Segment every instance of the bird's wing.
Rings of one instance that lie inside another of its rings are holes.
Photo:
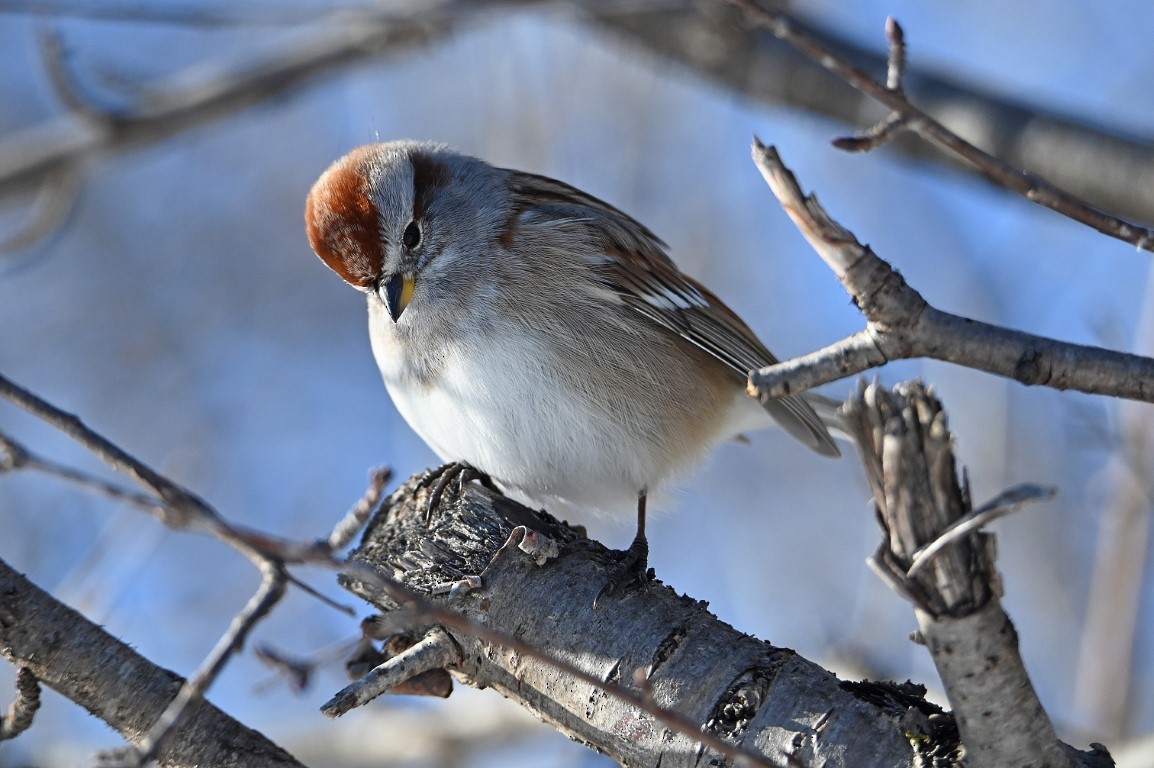
[[[546,216],[573,226],[584,226],[596,234],[604,255],[590,264],[596,279],[616,294],[627,306],[707,352],[728,367],[741,382],[746,380],[750,371],[779,362],[753,332],[730,308],[701,284],[680,272],[666,252],[666,245],[646,227],[614,207],[563,182],[533,174],[509,171],[514,203],[521,211],[532,209],[535,216]],[[841,454],[819,416],[801,395],[788,395],[765,405],[768,411],[791,434],[824,456]]]

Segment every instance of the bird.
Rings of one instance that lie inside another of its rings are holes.
[[[748,372],[778,362],[747,324],[717,296],[676,267],[664,242],[636,219],[576,187],[542,175],[497,167],[439,143],[401,140],[360,146],[332,163],[313,185],[305,205],[305,233],[318,258],[348,284],[367,296],[370,344],[391,400],[412,429],[450,466],[474,468],[518,498],[540,505],[615,513],[636,509],[637,531],[621,558],[621,575],[612,578],[603,593],[646,578],[648,548],[645,529],[647,496],[693,466],[720,442],[775,423],[818,454],[835,457],[840,453],[827,425],[838,424],[834,401],[811,393],[792,394],[762,403],[746,394]]]

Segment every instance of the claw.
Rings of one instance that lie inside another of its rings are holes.
[[[458,495],[462,491],[465,484],[474,480],[479,481],[482,485],[491,490],[497,490],[489,476],[464,462],[451,462],[427,472],[420,480],[418,487],[427,487],[435,481],[435,485],[429,496],[425,517],[426,525],[430,524],[436,511],[439,507],[445,491],[454,480],[459,480]]]

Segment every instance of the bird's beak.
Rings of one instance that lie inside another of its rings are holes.
[[[385,303],[388,311],[395,323],[397,322],[412,298],[415,286],[415,274],[411,272],[398,272],[391,275],[386,281],[382,281],[378,289],[378,293]]]

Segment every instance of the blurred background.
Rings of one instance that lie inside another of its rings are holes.
[[[301,226],[304,195],[329,163],[358,144],[403,137],[440,140],[494,163],[559,177],[626,210],[669,242],[674,259],[737,310],[781,358],[810,352],[863,326],[838,282],[783,214],[748,157],[752,134],[776,146],[807,188],[939,308],[1048,336],[1148,354],[1154,352],[1151,258],[943,163],[890,146],[866,155],[845,155],[828,144],[884,113],[852,105],[840,90],[755,57],[719,36],[664,33],[661,13],[693,13],[675,2],[537,6],[451,10],[426,27],[426,41],[353,57],[292,89],[124,152],[91,152],[34,203],[35,184],[2,185],[13,158],[90,131],[44,63],[44,30],[57,33],[75,97],[103,113],[156,104],[186,84],[225,81],[254,62],[275,61],[363,31],[348,15],[381,7],[338,2],[109,4],[0,0],[0,236],[18,247],[0,258],[0,372],[75,414],[135,455],[202,495],[232,521],[301,539],[323,536],[364,490],[371,466],[389,464],[402,479],[437,462],[392,408],[368,348],[364,302],[311,254]],[[1020,481],[1056,485],[1059,497],[996,524],[1006,603],[1038,692],[1067,742],[1105,741],[1124,766],[1154,765],[1154,591],[1150,588],[1150,407],[1022,385],[945,364],[911,360],[877,372],[886,384],[920,376],[935,385],[949,413],[978,503]],[[880,538],[857,459],[829,462],[771,431],[722,448],[681,484],[651,524],[651,563],[661,580],[703,601],[734,627],[802,653],[844,676],[917,681],[941,700],[929,654],[908,640],[914,613],[865,567]],[[1068,0],[977,0],[963,4],[818,0],[794,3],[794,13],[845,43],[884,58],[887,14],[906,27],[912,78],[940,76],[1005,108],[997,128],[1017,138],[997,148],[1058,181],[1047,160],[1069,161],[1063,182],[1133,218],[1154,222],[1154,166],[1147,139],[1154,130],[1154,4],[1141,0],[1091,4]],[[189,675],[258,584],[251,564],[213,539],[167,531],[146,515],[27,472],[0,477],[0,557],[159,664]],[[357,622],[296,591],[256,630],[255,639],[294,655],[334,657],[304,693],[295,693],[247,652],[230,665],[209,699],[313,766],[604,766],[610,761],[565,740],[492,692],[459,688],[447,702],[387,697],[332,723],[316,710],[344,681],[338,651],[357,636]],[[116,733],[49,691],[33,729],[0,748],[0,766],[77,766],[119,742]],[[44,455],[100,474],[99,464],[61,435],[0,402],[0,429]],[[1024,120],[1021,105],[1083,125],[1078,142]],[[590,534],[619,549],[632,537],[632,521],[589,519]],[[943,95],[946,124],[979,135],[989,127]],[[346,603],[331,573],[306,574],[308,581]],[[15,670],[0,663],[0,704],[10,700]],[[1144,152],[1115,163],[1128,136]],[[402,17],[427,10],[413,3],[395,10]],[[823,390],[843,398],[852,381]]]

